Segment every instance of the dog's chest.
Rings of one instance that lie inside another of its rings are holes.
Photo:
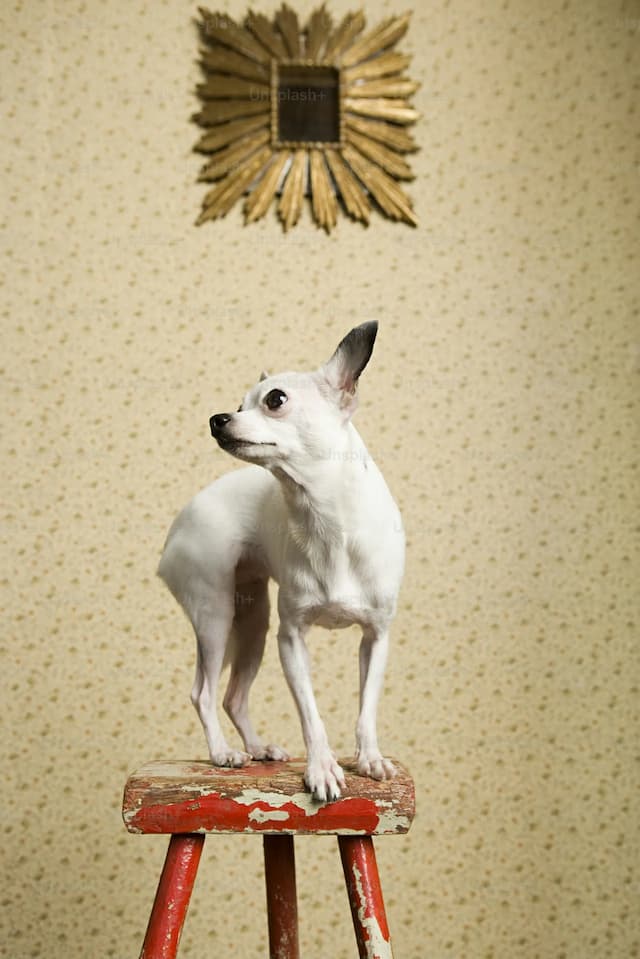
[[[345,600],[309,607],[306,618],[308,622],[330,629],[341,629],[356,624],[365,625],[371,620],[370,611],[364,607],[354,604],[348,604]]]
[[[355,623],[366,625],[378,618],[382,612],[387,616],[392,612],[385,609],[384,591],[373,570],[345,541],[341,549],[334,548],[324,562],[310,563],[300,573],[296,583],[291,585],[296,595],[296,605],[307,621],[330,629],[343,628]]]

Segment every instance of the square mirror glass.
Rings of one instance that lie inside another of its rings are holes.
[[[329,66],[313,66],[279,63],[277,69],[275,89],[277,117],[275,124],[274,136],[276,143],[328,143],[339,144],[340,134],[339,70]]]

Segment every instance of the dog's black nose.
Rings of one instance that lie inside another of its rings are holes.
[[[226,413],[216,414],[211,417],[209,423],[212,435],[215,437],[217,433],[221,431],[231,419],[231,415]]]

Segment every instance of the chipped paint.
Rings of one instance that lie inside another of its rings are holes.
[[[289,818],[289,813],[284,810],[279,810],[275,809],[271,810],[266,810],[259,808],[254,808],[249,814],[248,819],[253,822],[262,823],[276,821],[287,821]]]
[[[317,812],[320,804],[307,792],[300,792],[289,795],[273,792],[266,792],[257,788],[244,789],[239,795],[234,797],[236,802],[247,805],[262,803],[278,808],[285,805],[293,805],[307,816],[314,816]]]
[[[385,811],[379,809],[379,819],[377,833],[405,833],[409,830],[411,823],[411,819],[406,815],[399,813],[394,807]],[[393,804],[383,804],[393,806]]]
[[[393,959],[390,941],[385,937],[375,914],[367,916],[368,908],[368,903],[363,884],[362,875],[355,861],[352,866],[354,885],[358,899],[358,906],[357,913],[360,924],[365,933],[366,959]]]
[[[180,801],[156,804],[152,802],[125,812],[124,819],[129,830],[143,833],[232,832],[273,831],[295,833],[311,833],[357,835],[369,835],[379,832],[379,813],[374,801],[356,797],[348,797],[336,803],[316,803],[306,794],[272,796],[258,791],[247,790],[239,796],[229,796],[213,792]]]
[[[129,832],[148,833],[218,833],[249,832],[290,834],[301,833],[333,834],[349,836],[405,833],[409,829],[414,812],[414,795],[413,784],[407,772],[400,766],[396,780],[383,782],[364,779],[345,763],[347,783],[344,796],[334,802],[318,802],[304,788],[304,762],[278,763],[256,763],[242,769],[221,769],[203,761],[164,761],[148,763],[131,776],[126,786],[123,807],[124,822]]]

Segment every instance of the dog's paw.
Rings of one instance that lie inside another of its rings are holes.
[[[211,755],[211,760],[214,766],[238,768],[250,764],[252,758],[249,753],[228,748],[217,751]]]
[[[333,755],[328,754],[317,759],[309,760],[305,773],[305,784],[312,794],[313,798],[322,802],[337,800],[340,796],[340,790],[345,787],[344,772]]]
[[[369,777],[380,781],[394,778],[396,775],[396,770],[393,764],[379,754],[359,754],[357,757],[357,768],[360,775]]]
[[[288,761],[290,757],[286,751],[277,745],[273,744],[264,745],[260,744],[250,748],[250,753],[254,760],[263,761]]]

